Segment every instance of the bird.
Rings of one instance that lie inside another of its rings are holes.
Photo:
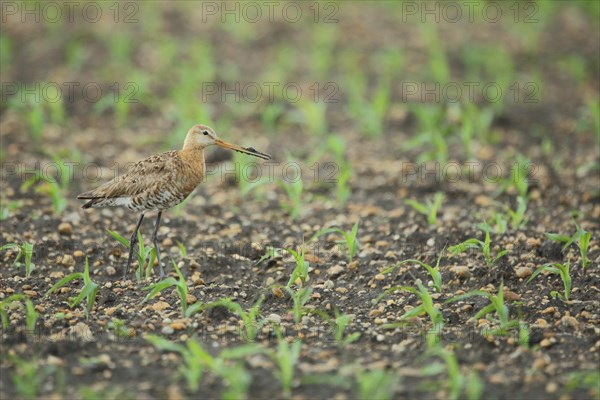
[[[139,218],[131,235],[128,258],[123,277],[125,280],[131,265],[134,247],[138,239],[138,231],[146,213],[157,212],[151,239],[153,245],[160,270],[160,280],[165,276],[161,262],[157,236],[162,214],[166,210],[184,201],[203,180],[205,173],[204,149],[213,145],[254,156],[266,160],[272,159],[269,155],[262,153],[251,147],[243,147],[226,142],[220,139],[212,128],[202,124],[196,124],[189,129],[186,136],[181,150],[174,150],[150,156],[136,163],[124,174],[120,175],[96,188],[78,195],[77,199],[88,201],[82,205],[83,209],[107,207],[124,207],[131,211],[139,213]]]

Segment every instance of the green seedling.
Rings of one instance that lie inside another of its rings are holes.
[[[300,251],[296,251],[290,248],[278,249],[287,251],[288,253],[292,255],[295,261],[296,265],[288,282],[286,286],[289,287],[297,281],[298,278],[304,286],[308,280],[309,266],[309,262],[305,260],[305,250],[304,246],[300,246]]]
[[[517,208],[514,210],[508,207],[505,208],[507,215],[508,213],[511,228],[516,230],[521,228],[521,227],[526,221],[524,216],[527,209],[527,199],[518,195],[517,200]]]
[[[221,299],[207,304],[201,305],[194,304],[190,306],[190,309],[199,311],[211,308],[220,307],[224,307],[242,319],[244,332],[242,334],[247,340],[251,342],[255,340],[260,330],[266,321],[264,319],[258,320],[261,315],[260,309],[265,297],[261,295],[250,309],[249,311],[245,311],[240,304],[229,298]]]
[[[359,220],[357,220],[353,226],[352,230],[350,232],[346,232],[341,229],[336,227],[328,228],[324,228],[315,233],[307,243],[311,243],[316,240],[320,237],[332,233],[336,233],[340,235],[344,240],[337,243],[344,246],[346,250],[347,254],[348,262],[351,263],[360,245],[356,237],[358,232]]]
[[[505,256],[509,252],[506,250],[501,250],[495,256],[492,252],[492,248],[489,230],[489,226],[485,222],[485,240],[483,241],[473,238],[468,239],[465,241],[457,245],[449,247],[450,253],[454,256],[464,252],[468,249],[472,249],[477,248],[481,249],[486,261],[487,266],[490,267],[498,261],[501,257]]]
[[[17,255],[13,263],[13,265],[19,266],[24,264],[26,276],[30,276],[32,272],[35,268],[35,265],[31,261],[33,253],[33,244],[24,241],[20,244],[14,243],[9,243],[1,247],[0,246],[0,251],[15,249],[17,249]],[[24,261],[22,264],[20,260],[23,256]]]
[[[54,213],[59,214],[63,212],[67,205],[67,200],[69,189],[69,184],[71,177],[71,173],[72,163],[65,162],[57,156],[53,156],[53,164],[56,168],[57,172],[55,177],[50,177],[37,171],[28,171],[34,175],[25,181],[21,186],[21,191],[27,191],[33,184],[41,183],[35,187],[35,192],[48,195],[52,202]]]
[[[5,220],[10,216],[12,211],[17,210],[21,205],[21,201],[19,200],[15,200],[7,201],[7,200],[3,198],[1,199],[0,200],[0,221]],[[1,158],[0,156],[0,160],[1,162]]]
[[[569,301],[572,285],[572,280],[570,274],[570,261],[566,261],[568,262],[564,264],[556,263],[547,263],[538,268],[530,277],[527,282],[528,283],[542,272],[546,271],[552,274],[556,274],[560,276],[563,282],[564,290],[562,295],[555,291],[550,291],[553,298],[559,297],[564,300]]]
[[[567,374],[563,390],[567,393],[570,393],[576,390],[587,390],[590,399],[596,399],[600,397],[600,388],[597,383],[600,382],[600,371],[596,368],[592,369],[586,369],[572,372]]]
[[[184,318],[189,318],[193,313],[189,310],[187,305],[188,289],[185,278],[177,266],[175,262],[173,262],[173,266],[178,276],[178,280],[172,277],[169,277],[158,282],[142,288],[142,290],[149,292],[142,301],[142,304],[156,296],[166,289],[174,286],[178,294],[180,299],[181,313]]]
[[[58,290],[58,289],[75,280],[82,279],[84,284],[77,297],[74,298],[69,304],[71,308],[72,308],[81,302],[85,297],[86,301],[84,310],[88,319],[96,299],[97,294],[99,290],[99,285],[90,279],[88,258],[86,256],[84,272],[83,273],[79,272],[73,273],[65,277],[52,286],[52,288],[46,292],[46,297]]]
[[[306,287],[298,288],[294,293],[289,287],[285,287],[286,290],[290,295],[293,301],[293,309],[294,319],[296,323],[300,323],[305,312],[304,306],[308,301],[312,292],[312,287]]]
[[[428,350],[427,356],[432,357],[440,358],[444,363],[434,362],[428,362],[426,367],[421,369],[422,375],[427,376],[438,375],[442,373],[446,373],[446,381],[444,386],[447,388],[446,398],[456,400],[461,398],[465,398],[469,400],[479,400],[483,389],[483,385],[476,372],[472,370],[467,376],[461,370],[455,353],[451,350],[439,346]],[[440,379],[436,379],[436,384],[439,380]]]
[[[302,180],[299,178],[291,182],[280,180],[277,182],[279,187],[283,188],[285,195],[285,199],[280,200],[279,204],[282,210],[288,213],[292,219],[298,218],[302,212],[304,199],[304,186]]]
[[[276,248],[272,246],[266,246],[265,250],[265,254],[262,255],[261,258],[252,265],[253,267],[267,260],[271,260],[279,256],[280,255],[280,251],[284,250],[280,248]]]
[[[7,368],[8,374],[14,385],[14,388],[21,398],[31,399],[39,397],[40,388],[51,375],[61,375],[56,366],[48,365],[42,365],[40,360],[33,359],[28,361],[16,356],[9,356],[10,363],[14,364],[14,368]]]
[[[416,264],[421,266],[425,268],[429,274],[432,280],[432,285],[435,289],[437,293],[441,293],[442,289],[442,276],[439,270],[440,264],[441,259],[443,255],[443,252],[441,252],[437,259],[436,265],[433,267],[425,263],[418,260],[414,259],[405,260],[399,263],[394,266],[382,271],[382,274],[388,274],[392,272],[401,266],[408,264]]]
[[[421,104],[417,104],[410,107],[417,120],[417,130],[415,136],[402,144],[407,150],[420,149],[419,154],[416,159],[417,163],[432,161],[436,161],[443,165],[448,161],[448,150],[447,139],[449,135],[449,128],[445,118],[446,113],[443,107],[439,105]]]
[[[309,134],[321,137],[327,134],[328,128],[326,115],[327,103],[320,101],[315,101],[316,99],[309,99],[301,98],[296,104],[296,106],[299,110],[302,116],[302,120],[306,130]]]
[[[588,258],[587,254],[589,247],[589,243],[591,239],[591,233],[581,228],[579,224],[574,220],[574,223],[576,227],[576,231],[570,236],[554,233],[545,233],[544,235],[549,239],[556,242],[561,243],[565,243],[561,251],[563,252],[570,246],[574,243],[577,243],[579,248],[580,252],[582,267],[584,270],[591,264],[591,260]]]
[[[138,262],[138,267],[135,272],[136,280],[139,282],[142,278],[142,274],[148,279],[151,275],[156,257],[156,249],[144,246],[144,242],[140,231],[138,230],[137,234],[138,238],[138,251],[135,251],[135,255]],[[117,233],[117,232],[107,229],[108,233],[115,239],[129,250],[130,245],[130,241]],[[145,263],[147,259],[149,263]]]
[[[340,346],[344,347],[356,341],[360,338],[361,334],[360,332],[354,332],[350,334],[346,335],[345,333],[346,329],[353,319],[353,316],[346,314],[342,314],[336,309],[334,309],[335,318],[327,322],[332,323],[335,330],[334,337],[336,341]]]
[[[357,386],[359,399],[380,399],[384,400],[394,398],[394,392],[395,392],[398,380],[398,375],[392,371],[386,371],[382,369],[377,369],[369,370],[359,369],[355,375]]]
[[[225,391],[222,395],[223,399],[244,399],[252,379],[240,361],[249,356],[264,353],[264,349],[255,344],[239,346],[235,348],[222,350],[217,356],[211,356],[195,339],[189,339],[185,346],[154,335],[147,335],[146,340],[159,350],[179,353],[182,357],[183,361],[178,370],[181,375],[185,380],[190,391],[195,393],[199,390],[202,377],[206,371],[223,380]]]
[[[534,164],[521,154],[517,154],[516,160],[511,169],[511,175],[507,178],[498,179],[499,188],[494,196],[496,196],[514,189],[518,196],[526,200],[528,198],[529,182],[530,168]]]
[[[278,329],[276,330],[277,338],[277,350],[270,352],[270,356],[275,363],[277,367],[275,374],[282,388],[284,398],[291,398],[292,392],[292,387],[295,374],[295,370],[300,354],[302,343],[299,339],[290,344],[282,335]]]
[[[391,293],[398,291],[405,291],[414,294],[421,300],[421,304],[408,311],[400,317],[400,323],[385,324],[384,328],[393,329],[400,326],[404,326],[406,321],[424,314],[427,314],[434,326],[427,332],[427,342],[429,347],[433,346],[438,342],[438,338],[441,333],[443,326],[443,315],[439,308],[435,306],[433,298],[426,288],[419,282],[418,285],[418,289],[406,286],[399,286],[388,289],[381,295],[377,298],[376,302],[378,302],[384,297]]]
[[[115,338],[120,339],[128,338],[130,336],[130,332],[129,328],[125,324],[125,322],[117,318],[113,318],[107,325],[107,328],[110,333],[111,331]]]
[[[427,218],[427,223],[430,225],[435,225],[437,222],[437,215],[442,205],[443,200],[444,196],[442,192],[436,192],[433,198],[433,201],[429,199],[425,200],[425,203],[421,203],[415,200],[409,199],[404,202],[410,206],[416,211],[421,214],[425,215]]]
[[[496,329],[485,329],[484,334],[493,336],[498,335],[503,335],[507,334],[509,328],[519,326],[520,322],[517,320],[511,320],[509,317],[509,308],[505,305],[504,298],[504,287],[503,282],[499,286],[497,295],[493,295],[487,292],[479,290],[471,291],[461,295],[452,298],[445,303],[449,303],[458,301],[475,296],[482,296],[487,298],[490,302],[490,303],[479,311],[474,317],[474,319],[478,319],[488,315],[495,314],[497,318],[496,321],[500,327]]]
[[[187,257],[187,250],[185,246],[182,242],[178,241],[177,240],[177,244],[179,248],[180,254],[180,256],[182,259]]]
[[[264,108],[260,114],[261,122],[264,131],[270,134],[277,132],[277,121],[285,114],[285,108],[282,103],[276,102],[267,103]]]
[[[9,322],[7,311],[22,307],[24,301],[26,312],[26,324],[28,332],[33,332],[34,330],[38,315],[30,299],[25,294],[14,294],[0,301],[0,316],[1,318],[3,331],[8,330]]]

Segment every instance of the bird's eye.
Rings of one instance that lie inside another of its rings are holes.
[[[208,131],[204,130],[206,131],[203,131],[204,136],[205,135],[208,135]]]

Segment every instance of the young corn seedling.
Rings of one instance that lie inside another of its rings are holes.
[[[576,227],[576,231],[570,236],[554,233],[545,233],[544,235],[549,239],[556,242],[561,243],[565,243],[561,251],[564,252],[572,243],[577,243],[579,248],[580,252],[582,267],[584,270],[591,264],[591,260],[588,258],[587,253],[589,248],[589,244],[591,237],[591,233],[581,228],[579,224],[574,220],[574,223]]]
[[[16,200],[8,201],[3,197],[1,198],[0,199],[0,221],[6,220],[10,215],[11,215],[12,211],[16,210],[21,206],[21,202],[20,200]],[[0,162],[2,158],[0,156]]]
[[[7,368],[8,374],[13,384],[15,389],[19,395],[18,398],[32,399],[37,398],[40,391],[40,387],[44,385],[50,376],[59,372],[58,367],[51,365],[41,365],[40,360],[33,359],[28,361],[17,356],[9,355],[8,361],[13,364],[14,368]],[[59,380],[55,378],[55,381]]]
[[[552,298],[556,298],[557,296],[563,300],[568,301],[570,296],[572,285],[572,280],[570,274],[570,259],[566,264],[554,263],[547,263],[543,265],[535,271],[528,280],[527,283],[528,283],[536,277],[542,272],[546,271],[552,274],[556,274],[560,276],[563,282],[564,290],[562,295],[556,291],[551,291]]]
[[[158,282],[142,288],[143,291],[150,291],[143,300],[142,304],[146,302],[162,292],[164,290],[174,286],[178,294],[180,299],[181,313],[184,318],[188,318],[194,313],[191,313],[187,306],[188,289],[185,278],[175,263],[173,261],[173,265],[179,279],[169,277]]]
[[[400,317],[400,323],[385,324],[385,328],[391,329],[405,325],[405,321],[419,316],[425,314],[427,314],[433,324],[432,328],[427,333],[427,342],[429,347],[435,346],[441,333],[444,324],[443,319],[443,315],[439,308],[434,305],[434,301],[427,289],[419,282],[418,285],[418,290],[412,287],[406,286],[399,286],[388,289],[375,300],[378,302],[384,297],[389,294],[398,291],[405,291],[414,294],[421,300],[421,304],[408,311]]]
[[[296,265],[288,282],[286,286],[289,287],[293,284],[299,279],[300,279],[302,285],[305,285],[308,279],[309,267],[309,262],[305,260],[305,251],[304,246],[301,246],[299,252],[296,251],[290,248],[282,249],[278,250],[284,250],[291,254],[295,261]]]
[[[346,155],[346,143],[343,137],[337,135],[328,137],[327,142],[327,147],[324,151],[328,150],[333,155],[333,159],[337,168],[336,187],[336,201],[338,205],[344,205],[351,194],[351,190],[348,183],[352,176],[353,172],[351,165],[348,161]]]
[[[17,249],[17,255],[13,263],[13,265],[19,266],[24,264],[26,276],[30,276],[32,272],[35,268],[35,265],[31,261],[33,253],[33,244],[23,241],[20,245],[16,243],[9,243],[1,247],[0,246],[0,251],[15,249]],[[23,257],[24,262],[22,264],[19,260]]]
[[[328,228],[324,228],[315,233],[307,243],[311,243],[316,240],[321,236],[331,233],[336,233],[340,235],[344,240],[337,243],[340,244],[346,249],[348,261],[350,263],[352,262],[357,251],[360,245],[356,237],[358,232],[359,220],[357,220],[353,226],[352,230],[350,232],[346,232],[341,229],[336,227]]]
[[[426,356],[440,358],[444,363],[434,362],[428,362],[426,367],[422,368],[421,372],[425,376],[439,375],[441,373],[446,373],[446,380],[443,386],[447,388],[446,398],[454,400],[464,398],[470,400],[479,400],[483,387],[482,383],[475,371],[471,371],[467,376],[461,370],[455,353],[451,350],[439,346],[428,350]],[[436,379],[436,383],[441,380]]]
[[[295,370],[300,354],[302,343],[299,339],[290,344],[282,335],[279,329],[276,330],[277,338],[277,351],[271,351],[269,355],[275,363],[277,367],[275,374],[279,381],[283,391],[283,398],[291,398],[292,392],[292,388],[295,374]]]
[[[228,298],[222,299],[206,304],[198,306],[199,303],[194,304],[189,308],[195,311],[196,307],[200,311],[210,308],[221,307],[225,308],[242,319],[243,324],[242,331],[240,335],[250,342],[253,342],[256,338],[260,330],[266,322],[264,319],[258,320],[261,315],[260,308],[264,299],[264,295],[261,295],[251,308],[249,311],[245,311],[240,304]]]
[[[442,289],[442,276],[439,270],[440,264],[441,259],[443,255],[443,252],[441,252],[437,259],[436,265],[433,267],[425,263],[415,259],[411,259],[405,260],[401,262],[394,266],[382,271],[382,274],[388,274],[392,272],[401,266],[408,264],[416,264],[421,266],[425,268],[429,274],[431,278],[431,284],[435,289],[437,293],[441,293]]]
[[[82,279],[84,284],[77,297],[73,298],[68,305],[72,308],[78,304],[84,299],[86,300],[84,308],[85,314],[88,319],[96,299],[97,294],[99,290],[99,285],[90,279],[88,258],[86,256],[84,272],[83,273],[79,272],[73,273],[65,277],[59,281],[48,290],[45,296],[48,296],[67,284],[75,280]]]
[[[288,287],[285,288],[290,295],[293,301],[293,309],[294,321],[297,323],[301,323],[302,317],[306,312],[304,308],[305,305],[308,301],[312,292],[312,287],[305,287],[299,288],[294,292]]]
[[[471,291],[461,295],[452,298],[445,303],[449,303],[458,301],[475,296],[482,296],[487,298],[490,302],[490,303],[479,311],[474,317],[474,319],[478,319],[488,315],[495,314],[497,318],[495,322],[499,325],[497,329],[491,329],[485,328],[483,334],[492,336],[501,335],[505,335],[508,333],[508,329],[519,325],[519,320],[510,320],[508,306],[505,305],[504,300],[504,287],[503,282],[499,286],[497,295],[493,295],[487,292],[479,290]]]
[[[138,240],[138,251],[135,251],[135,255],[138,262],[138,267],[135,272],[136,279],[139,283],[144,275],[148,279],[151,275],[156,257],[156,249],[144,245],[143,239],[140,231],[137,232]],[[120,235],[116,232],[111,230],[107,230],[110,235],[129,250],[130,245],[130,241]]]
[[[189,339],[185,346],[154,335],[147,335],[146,340],[159,350],[179,353],[184,360],[178,371],[185,380],[189,390],[195,394],[199,390],[202,377],[206,371],[223,380],[225,391],[221,397],[225,399],[245,399],[251,381],[251,377],[241,362],[245,357],[263,353],[263,349],[256,345],[245,345],[230,349],[222,350],[216,357],[209,354],[195,339]]]
[[[38,315],[34,308],[33,304],[27,296],[23,294],[14,294],[0,301],[0,316],[1,318],[3,331],[8,330],[9,322],[7,311],[15,309],[17,307],[22,308],[22,302],[25,302],[26,316],[26,327],[29,332],[33,332],[34,330]]]
[[[121,339],[125,339],[130,337],[130,330],[125,324],[125,322],[117,318],[113,318],[109,323],[108,321],[107,327],[108,331],[112,333],[117,340]]]
[[[457,245],[449,247],[450,253],[454,256],[458,254],[462,253],[469,249],[473,249],[480,248],[485,258],[487,266],[490,267],[498,261],[501,257],[505,256],[509,252],[506,250],[500,250],[495,256],[492,252],[492,247],[489,230],[489,226],[484,221],[485,227],[485,240],[483,241],[473,238],[468,239],[465,241]]]
[[[513,210],[509,207],[505,207],[505,211],[509,217],[509,221],[512,229],[519,230],[526,221],[525,217],[525,213],[527,209],[527,199],[518,195],[517,200],[517,206],[515,210]]]
[[[419,154],[416,159],[417,163],[432,161],[436,161],[443,165],[448,161],[448,148],[447,144],[448,134],[448,128],[445,119],[445,112],[444,108],[438,105],[432,105],[428,104],[424,105],[418,104],[411,108],[418,122],[417,132],[416,135],[404,143],[403,147],[408,150],[416,149],[420,149]]]
[[[501,179],[499,182],[500,186],[495,195],[497,196],[503,193],[514,189],[519,197],[526,199],[528,194],[530,169],[530,167],[534,164],[523,155],[518,153],[516,160],[511,169],[511,173],[510,177]]]
[[[41,181],[41,184],[35,187],[35,192],[48,195],[52,201],[53,209],[56,214],[60,214],[67,207],[67,201],[69,185],[71,174],[72,163],[67,163],[65,162],[57,156],[53,156],[53,164],[57,169],[57,175],[54,177],[50,177],[37,171],[29,171],[34,175],[25,181],[21,186],[21,190],[25,191],[35,184]]]
[[[405,203],[410,206],[416,211],[421,214],[425,215],[427,219],[427,223],[430,225],[435,225],[437,222],[437,215],[442,205],[443,200],[444,196],[442,192],[436,192],[432,200],[428,199],[423,203],[411,199],[405,200]]]
[[[293,220],[294,219],[298,218],[302,212],[304,197],[303,193],[304,187],[303,183],[301,179],[296,179],[296,180],[289,182],[282,180],[278,181],[278,185],[284,190],[285,198],[279,202],[281,209],[289,214]]]
[[[345,333],[346,329],[353,319],[353,316],[346,314],[342,314],[336,309],[334,309],[334,314],[335,318],[328,321],[333,325],[334,333],[334,338],[340,346],[344,347],[356,341],[360,338],[361,334],[360,332],[354,332],[350,334]]]
[[[355,374],[357,385],[359,399],[379,399],[383,400],[392,399],[397,386],[398,376],[392,371],[387,371],[382,369],[365,370],[361,368]]]

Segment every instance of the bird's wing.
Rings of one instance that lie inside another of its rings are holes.
[[[117,177],[95,189],[81,194],[76,197],[79,199],[104,199],[124,197],[131,197],[139,195],[152,187],[154,188],[163,181],[167,182],[173,173],[181,168],[178,164],[183,163],[176,150],[151,156],[134,164],[126,173]]]

